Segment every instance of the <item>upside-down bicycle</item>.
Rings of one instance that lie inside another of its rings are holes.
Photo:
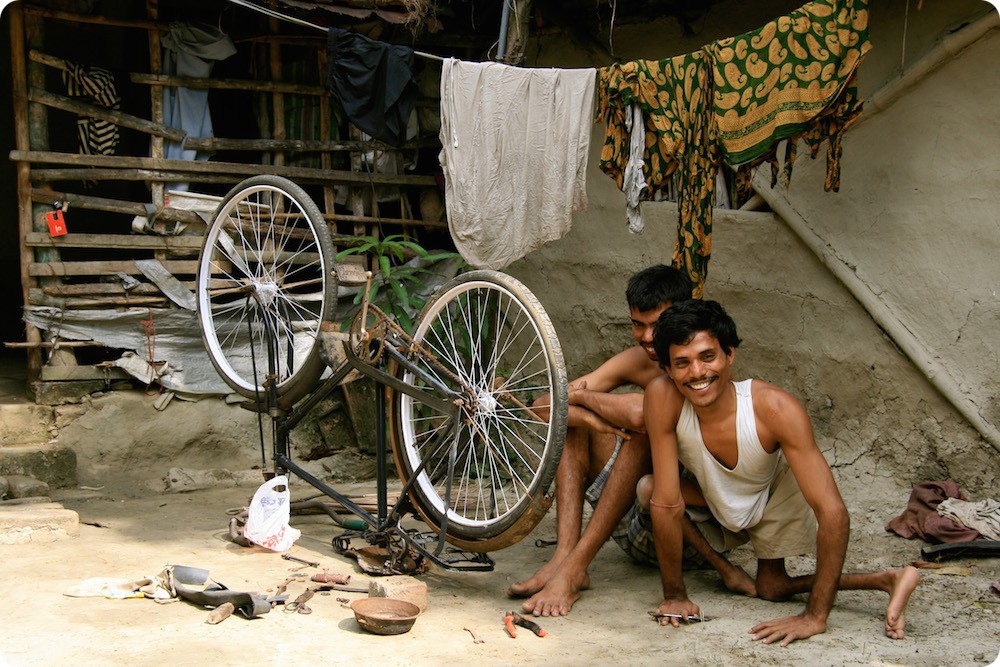
[[[460,275],[440,287],[423,308],[410,335],[367,299],[372,274],[335,263],[330,233],[319,208],[299,186],[279,176],[257,176],[241,182],[224,197],[208,227],[200,259],[197,284],[197,310],[208,357],[226,383],[245,398],[249,406],[272,417],[273,471],[293,473],[365,521],[366,529],[339,539],[359,536],[387,550],[390,559],[401,559],[407,547],[447,569],[493,569],[488,553],[517,542],[538,524],[551,502],[548,492],[561,454],[567,419],[567,380],[560,346],[551,322],[530,290],[509,275],[494,271],[474,271]],[[295,425],[353,371],[373,379],[385,388],[376,392],[376,459],[378,511],[374,515],[291,460],[288,434]],[[333,320],[339,285],[366,284],[362,305],[345,335]],[[403,488],[390,508],[387,489],[390,451]],[[401,518],[414,512],[433,532],[401,527]],[[552,398],[547,417],[532,410],[533,401],[547,393]]]

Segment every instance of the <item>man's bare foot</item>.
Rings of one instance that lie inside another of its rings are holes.
[[[886,609],[885,624],[885,635],[894,639],[903,639],[905,635],[905,610],[910,596],[917,586],[920,579],[920,571],[912,565],[892,571],[894,580],[891,587],[889,604]]]
[[[551,578],[558,572],[564,558],[557,553],[553,555],[552,559],[536,571],[536,573],[526,580],[512,584],[507,591],[508,597],[526,597],[531,596],[541,591]]]
[[[580,597],[580,591],[589,588],[590,582],[589,574],[585,572],[578,576],[561,571],[550,578],[543,588],[523,603],[521,608],[526,612],[538,616],[566,616]]]
[[[757,597],[755,580],[744,570],[740,567],[731,564],[730,567],[720,571],[720,575],[725,586],[731,592],[742,594],[748,597]]]

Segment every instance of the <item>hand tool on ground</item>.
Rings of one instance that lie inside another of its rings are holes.
[[[508,632],[512,637],[516,637],[516,631],[513,631],[512,625],[520,626],[530,630],[538,637],[545,637],[548,633],[536,623],[525,618],[516,612],[510,611],[505,614],[505,625],[507,626]]]
[[[505,629],[511,638],[516,638],[517,634],[516,630],[513,623],[513,617],[509,614],[504,616],[504,621]]]
[[[286,560],[297,562],[305,565],[315,567],[319,567],[321,563],[309,561],[295,556],[290,554],[284,553],[281,557]]]
[[[302,577],[306,575],[300,574],[293,574],[285,579],[281,584],[276,587],[274,594],[272,597],[276,598],[284,594],[287,588],[288,584],[292,583],[296,579]]]
[[[313,610],[305,604],[307,602],[313,597],[316,591],[312,588],[307,588],[304,592],[297,597],[294,601],[285,605],[284,611],[288,613],[311,614]]]
[[[674,618],[682,620],[689,623],[706,622],[712,619],[711,617],[705,616],[692,616],[694,615],[685,616],[677,614],[671,614],[649,611],[648,614],[653,618],[651,619],[658,622],[662,619],[667,618]]]
[[[312,588],[317,591],[329,591],[333,590],[352,593],[369,593],[369,587],[356,587],[339,584],[321,584]]]
[[[339,574],[335,573],[324,572],[316,574],[311,577],[311,581],[327,584],[336,584],[345,585],[349,583],[351,575]]]
[[[220,623],[230,616],[235,610],[235,605],[230,602],[226,602],[211,611],[206,619],[206,623],[214,625]]]
[[[485,640],[481,639],[472,627],[466,626],[464,630],[468,631],[471,635],[475,644],[480,644],[485,643]]]

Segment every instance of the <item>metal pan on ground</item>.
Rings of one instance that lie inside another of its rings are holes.
[[[387,635],[403,634],[410,630],[420,612],[419,607],[415,604],[407,601],[389,598],[362,598],[353,602],[351,606],[358,624],[365,630],[374,634]]]

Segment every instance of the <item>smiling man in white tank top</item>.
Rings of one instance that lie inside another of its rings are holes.
[[[831,471],[815,441],[809,417],[799,402],[782,389],[758,380],[732,381],[732,367],[739,340],[733,320],[715,301],[687,301],[673,304],[658,320],[652,344],[667,373],[647,385],[643,410],[653,459],[654,479],[650,508],[664,595],[658,610],[662,624],[678,627],[681,619],[700,616],[700,608],[688,598],[678,558],[689,530],[684,519],[685,506],[706,507],[723,528],[724,549],[749,541],[757,556],[756,592],[759,597],[776,601],[809,592],[808,603],[802,613],[757,624],[749,630],[755,640],[783,645],[823,632],[838,589],[882,590],[890,595],[884,622],[885,635],[897,640],[905,636],[905,605],[920,579],[916,567],[873,573],[842,574],[849,534],[849,517]],[[816,573],[791,577],[785,569],[784,558],[811,552],[816,553]],[[695,479],[680,478],[678,463],[682,463]]]

